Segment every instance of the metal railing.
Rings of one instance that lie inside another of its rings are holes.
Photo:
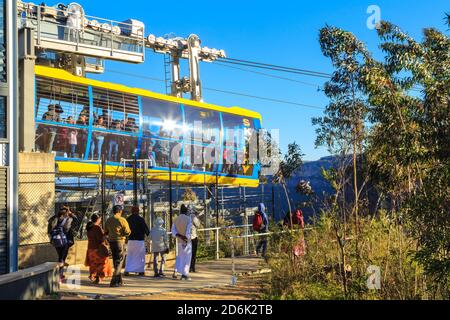
[[[235,225],[231,226],[215,227],[198,229],[197,232],[202,232],[206,233],[207,232],[214,231],[215,235],[215,239],[214,243],[215,247],[215,260],[219,260],[220,258],[220,232],[225,230],[240,229],[251,227],[253,225],[247,224],[249,225]],[[175,242],[175,250],[176,256],[178,253],[178,240],[176,237]],[[168,232],[168,235],[171,236],[173,232]]]
[[[240,239],[244,238],[244,239],[260,237],[266,236],[270,236],[276,234],[281,234],[289,232],[308,231],[315,229],[311,227],[310,228],[306,228],[289,230],[285,230],[277,232],[257,233],[247,234],[249,235],[231,236],[229,237],[231,249],[232,271],[232,277],[236,277],[235,262],[235,244],[234,240],[236,239]],[[235,281],[235,279],[231,281]]]
[[[90,56],[139,63],[144,61],[145,57],[145,48],[144,27],[133,25],[126,23],[80,14],[74,18],[79,20],[79,26],[73,27],[68,25],[67,20],[69,16],[73,14],[59,8],[32,4],[27,2],[20,11],[22,22],[22,27],[29,27],[34,29],[37,46],[53,50],[63,49],[69,52],[83,52]]]

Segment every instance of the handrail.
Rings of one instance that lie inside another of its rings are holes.
[[[235,254],[234,239],[249,238],[261,236],[268,236],[273,234],[290,233],[293,231],[309,231],[315,229],[312,227],[308,227],[310,228],[293,229],[285,230],[277,232],[256,233],[248,234],[250,235],[236,236],[229,236],[231,249],[232,277],[232,283],[236,283],[235,270]]]

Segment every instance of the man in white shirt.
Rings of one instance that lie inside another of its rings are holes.
[[[189,272],[192,254],[191,230],[192,226],[192,221],[188,213],[187,207],[185,205],[181,205],[180,214],[173,223],[171,231],[173,237],[177,238],[177,243],[178,253],[176,259],[175,267],[173,275],[173,278],[177,278],[176,275],[177,272],[181,274],[181,280],[192,280],[189,276]]]

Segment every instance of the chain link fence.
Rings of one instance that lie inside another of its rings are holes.
[[[265,192],[263,184],[259,188],[207,185],[188,185],[177,182],[176,174],[172,174],[172,182],[168,183],[169,176],[167,172],[154,174],[139,172],[133,173],[132,167],[128,172],[118,171],[89,173],[19,172],[19,229],[20,245],[30,245],[48,243],[47,226],[48,220],[63,206],[69,206],[76,218],[71,226],[77,240],[86,240],[85,226],[93,212],[103,215],[104,222],[110,216],[116,194],[122,194],[125,208],[125,218],[131,211],[131,207],[137,204],[150,227],[158,216],[164,219],[166,230],[170,233],[171,223],[178,215],[182,204],[193,204],[201,223],[201,229],[210,229],[199,233],[199,243],[198,252],[199,260],[216,258],[219,251],[219,257],[230,257],[229,236],[252,234],[251,226],[253,214],[260,202],[265,202],[269,216],[272,216],[272,192]],[[255,245],[251,239],[245,238],[236,242],[236,253],[247,254],[253,252]],[[227,228],[227,226],[246,226],[237,228]],[[218,234],[215,228],[223,227]],[[219,242],[219,250],[216,249]]]

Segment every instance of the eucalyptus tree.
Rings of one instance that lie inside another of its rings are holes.
[[[303,154],[299,145],[295,142],[289,144],[287,152],[281,160],[279,164],[279,168],[277,172],[273,177],[273,181],[282,185],[286,196],[291,222],[290,224],[292,229],[292,207],[288,189],[287,185],[287,181],[295,175],[300,169],[303,163],[302,156],[303,158]]]
[[[398,27],[388,22],[382,22],[378,31],[381,42],[381,48],[386,56],[384,63],[377,63],[372,60],[368,60],[362,74],[367,95],[371,104],[370,119],[375,123],[369,142],[368,157],[376,171],[374,177],[383,177],[377,181],[397,199],[396,207],[403,215],[405,224],[418,241],[415,256],[432,279],[431,283],[436,292],[450,296],[450,133],[450,41],[447,35],[434,28],[424,28],[422,42],[417,41],[404,32]]]
[[[347,165],[346,161],[348,152],[352,153],[353,189],[354,197],[352,209],[352,214],[354,218],[354,226],[356,249],[356,253],[358,257],[359,201],[360,194],[358,176],[358,158],[364,151],[364,145],[367,130],[366,125],[368,106],[366,97],[364,93],[361,78],[362,68],[366,60],[370,56],[363,43],[351,33],[335,27],[326,26],[320,30],[319,42],[324,56],[330,58],[334,70],[331,80],[324,85],[324,92],[330,101],[326,108],[322,117],[313,119],[313,124],[318,126],[316,144],[318,146],[326,146],[331,154],[337,154],[341,159],[341,193],[344,198],[343,211],[343,217],[346,221],[345,204],[346,169]]]

